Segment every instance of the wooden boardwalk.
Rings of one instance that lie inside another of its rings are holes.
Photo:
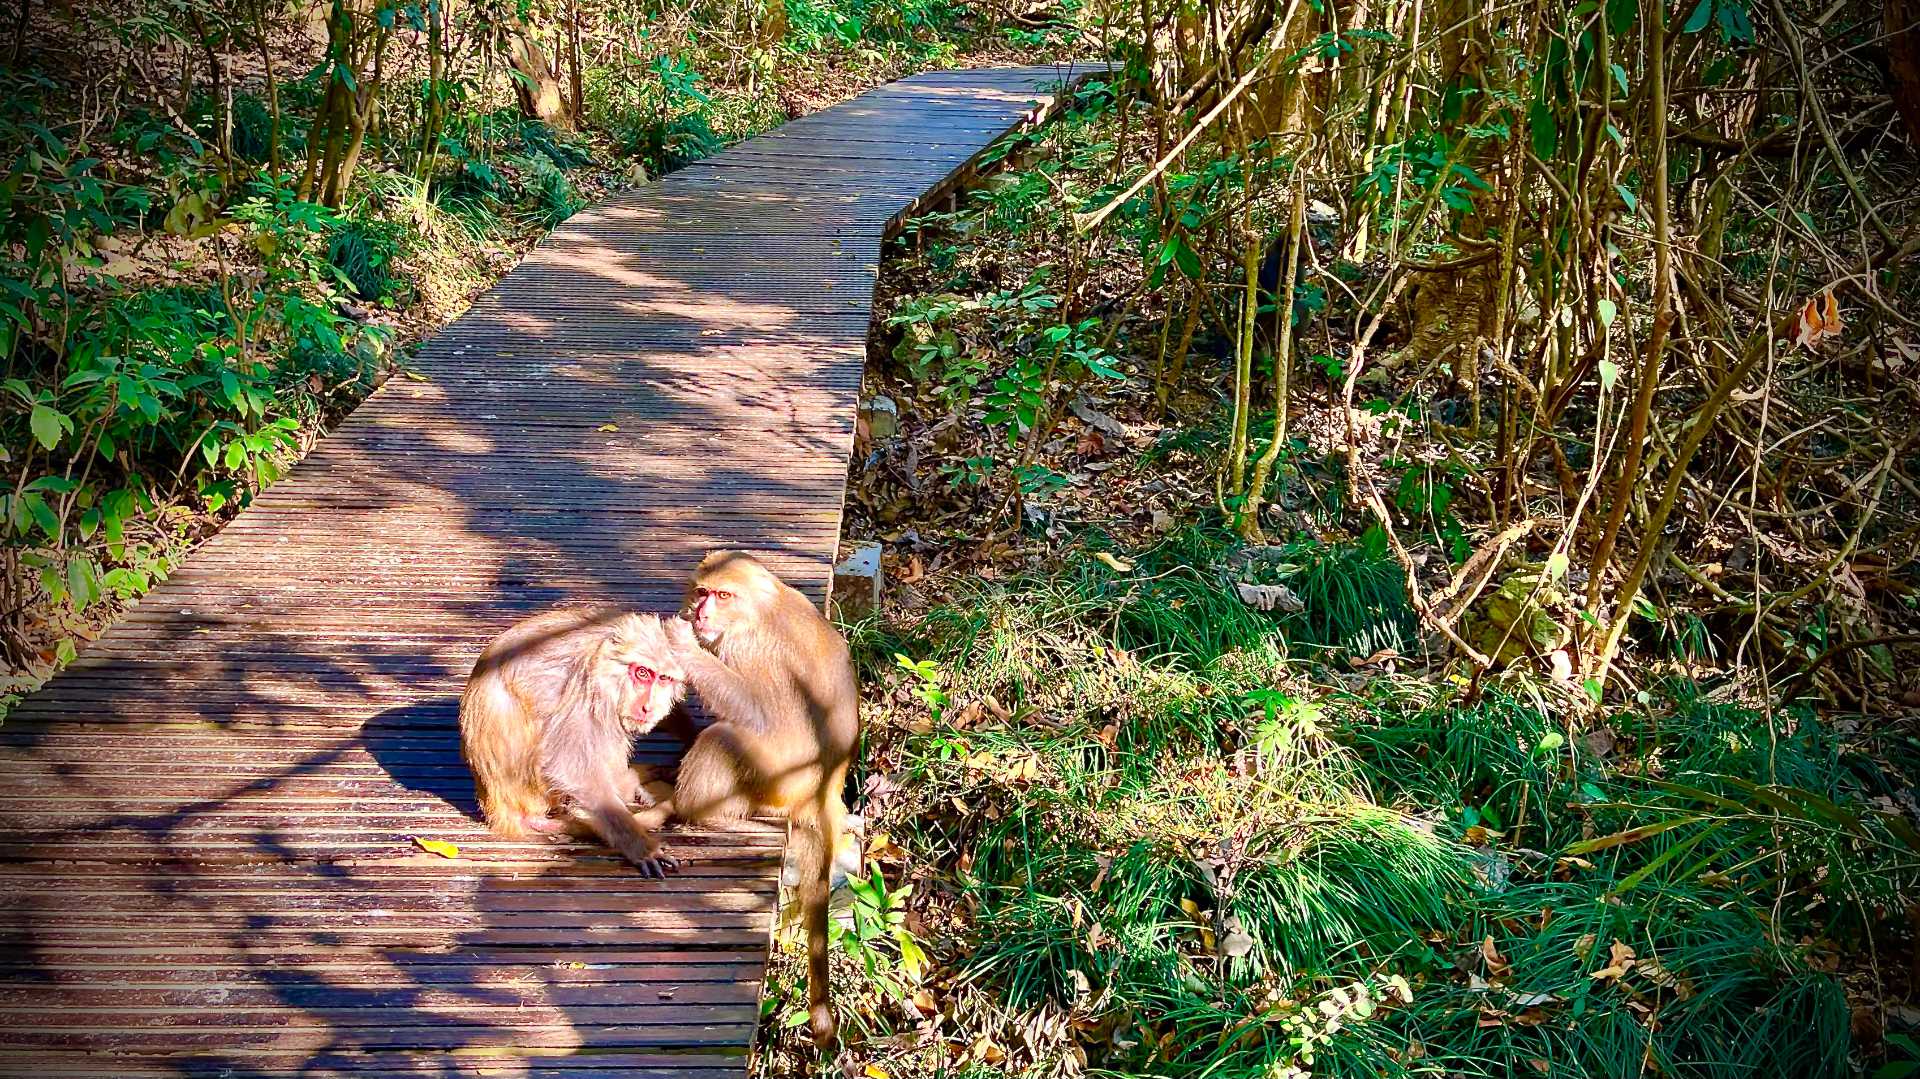
[[[602,847],[499,842],[477,824],[470,780],[457,756],[456,697],[485,640],[527,613],[570,600],[670,610],[698,556],[719,545],[762,551],[785,577],[823,598],[834,554],[881,241],[918,198],[944,190],[994,138],[1033,115],[1064,71],[1042,68],[925,73],[792,123],[573,217],[418,356],[424,380],[396,378],[43,691],[16,708],[0,731],[0,1076],[408,1074],[721,1076],[741,1073],[756,1021],[775,898],[780,834],[669,836],[689,866],[667,883],[643,881]],[[421,852],[413,837],[458,843],[457,861]],[[640,759],[671,760],[677,745],[646,744]]]

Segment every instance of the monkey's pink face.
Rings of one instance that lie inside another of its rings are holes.
[[[740,597],[732,590],[695,585],[693,592],[693,598],[688,610],[688,616],[701,643],[710,646],[719,641],[731,619]]]
[[[779,583],[772,573],[750,556],[739,552],[714,552],[705,559],[694,575],[686,592],[683,613],[703,645],[711,649],[730,633],[750,633],[777,599]]]
[[[626,665],[625,675],[631,687],[632,701],[628,716],[630,727],[642,731],[650,730],[666,717],[685,692],[684,678],[675,674],[657,670],[637,662],[631,662]]]
[[[605,677],[614,680],[619,687],[621,711],[629,728],[638,732],[648,731],[666,717],[686,692],[686,673],[673,656],[672,648],[659,618],[647,615],[635,616],[612,636],[609,649],[603,655]]]

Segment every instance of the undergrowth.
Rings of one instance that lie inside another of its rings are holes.
[[[1769,713],[1690,681],[1651,686],[1633,707],[1576,727],[1556,690],[1516,674],[1473,687],[1352,673],[1326,642],[1372,640],[1405,617],[1399,606],[1328,602],[1315,617],[1249,608],[1229,585],[1270,552],[1195,528],[1128,552],[1093,534],[1060,571],[977,584],[906,622],[851,627],[873,707],[865,790],[869,864],[896,896],[898,939],[839,938],[853,957],[895,956],[902,937],[931,955],[919,978],[838,983],[859,1058],[890,1075],[1320,1076],[1843,1076],[1851,1068],[1849,954],[1900,917],[1920,869],[1914,837],[1890,801],[1903,780],[1806,711]],[[1380,557],[1358,539],[1286,545],[1270,576],[1321,598],[1308,576]],[[773,999],[797,999],[797,969],[776,965]],[[791,1048],[775,1033],[765,1068]]]

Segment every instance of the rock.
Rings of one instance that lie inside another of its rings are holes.
[[[869,543],[859,547],[844,561],[834,568],[833,600],[838,616],[844,621],[857,621],[875,612],[879,606],[882,584],[881,556],[883,548],[880,543]]]
[[[876,442],[891,438],[899,432],[899,414],[897,405],[889,396],[877,395],[861,404],[858,417],[863,421],[870,436]]]
[[[1083,394],[1078,394],[1069,403],[1069,411],[1084,423],[1105,435],[1115,439],[1124,439],[1127,433],[1125,426],[1113,417],[1094,408],[1090,399]]]
[[[1286,585],[1270,584],[1237,583],[1235,587],[1241,601],[1249,606],[1262,611],[1278,611],[1282,613],[1299,613],[1305,610],[1304,601]]]

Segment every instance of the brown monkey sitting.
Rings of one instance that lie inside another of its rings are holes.
[[[553,816],[561,811],[632,861],[645,876],[660,877],[677,866],[628,808],[633,802],[650,803],[629,760],[634,739],[657,725],[684,695],[685,674],[658,616],[561,609],[527,618],[495,638],[477,661],[460,703],[461,754],[472,771],[483,816],[494,833],[513,839],[568,830],[569,824]]]
[[[846,643],[810,601],[748,554],[721,550],[705,557],[690,583],[683,615],[692,623],[667,623],[681,660],[716,722],[699,734],[681,764],[672,797],[640,816],[653,827],[670,815],[698,823],[767,812],[788,816],[799,874],[798,895],[808,939],[810,1024],[815,1041],[824,1046],[832,1041],[836,1028],[828,997],[828,906],[833,849],[846,812],[841,798],[846,773],[860,733],[856,681]]]

